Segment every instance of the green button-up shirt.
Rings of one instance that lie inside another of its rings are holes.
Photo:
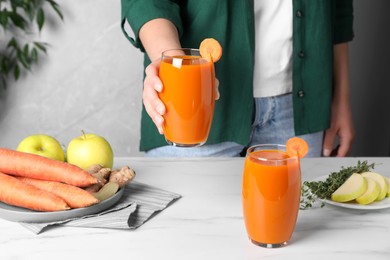
[[[178,29],[182,47],[197,48],[204,38],[216,38],[224,48],[222,57],[215,65],[216,75],[219,80],[220,99],[216,102],[213,122],[207,143],[211,144],[226,141],[233,141],[243,145],[248,145],[254,113],[253,87],[254,43],[254,23],[253,0],[214,0],[210,1],[194,0],[121,0],[122,6],[122,29],[126,36],[133,45],[143,51],[145,51],[139,38],[139,31],[143,24],[155,18],[166,18],[173,22]],[[353,15],[352,0],[293,0],[293,96],[295,131],[296,135],[320,131],[329,127],[332,91],[333,65],[333,45],[339,43],[353,40]],[[142,113],[140,151],[166,145],[164,137],[159,134],[155,126],[143,107]],[[131,37],[125,30],[125,23],[129,23],[135,35]],[[145,53],[144,65],[145,67],[151,62]]]

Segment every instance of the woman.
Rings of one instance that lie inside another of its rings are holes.
[[[296,135],[305,139],[309,144],[310,149],[309,156],[329,156],[335,144],[336,137],[339,136],[339,147],[336,152],[337,156],[346,156],[350,149],[354,134],[349,100],[348,41],[353,39],[353,17],[352,0],[291,0],[263,0],[259,1],[233,0],[200,1],[196,0],[181,1],[166,0],[122,0],[122,24],[123,32],[134,46],[145,52],[145,72],[140,150],[151,156],[239,156],[246,146],[256,143],[283,143],[289,138]],[[220,98],[216,104],[212,127],[206,145],[194,148],[180,148],[167,146],[162,134],[163,116],[165,108],[158,95],[163,86],[158,77],[159,58],[163,50],[181,47],[197,47],[203,39],[211,37],[217,39],[223,47],[223,56],[216,66],[216,72],[219,82]],[[125,27],[128,22],[135,36],[131,37]],[[269,67],[278,67],[270,72]]]

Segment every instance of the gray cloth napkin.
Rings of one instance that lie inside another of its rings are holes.
[[[44,231],[50,227],[59,226],[86,227],[108,228],[119,229],[136,229],[159,212],[163,210],[175,201],[181,197],[181,195],[138,182],[133,181],[126,186],[122,198],[112,207],[97,214],[77,218],[54,222],[40,223],[28,223],[24,222],[20,224],[34,233],[38,234]]]

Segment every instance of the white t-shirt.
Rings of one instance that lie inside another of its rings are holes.
[[[254,97],[266,97],[284,94],[292,91],[292,29],[292,0],[255,0],[255,50],[254,85]]]

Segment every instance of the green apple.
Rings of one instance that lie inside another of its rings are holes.
[[[87,134],[83,133],[82,135],[75,138],[71,140],[67,147],[66,156],[67,162],[78,166],[83,169],[86,169],[95,164],[99,164],[107,168],[112,168],[113,164],[113,152],[111,147],[109,143],[106,139],[101,136],[94,134]]]
[[[367,182],[363,176],[360,175],[362,174],[353,173],[335,192],[331,195],[331,199],[334,201],[339,202],[344,202],[351,201],[359,197],[365,193],[367,189]]]
[[[361,196],[355,199],[360,204],[367,204],[371,203],[375,201],[379,195],[381,190],[379,184],[371,178],[363,177],[366,179],[367,183],[367,189],[365,193]]]
[[[58,140],[51,136],[43,134],[37,134],[26,137],[22,140],[18,145],[16,149],[18,151],[30,153],[61,161],[65,160],[64,150]]]
[[[370,178],[377,182],[379,185],[381,190],[379,195],[377,199],[375,200],[379,201],[382,200],[386,197],[388,190],[388,185],[386,181],[383,176],[377,173],[373,172],[366,172],[362,173],[363,178],[364,177]]]

